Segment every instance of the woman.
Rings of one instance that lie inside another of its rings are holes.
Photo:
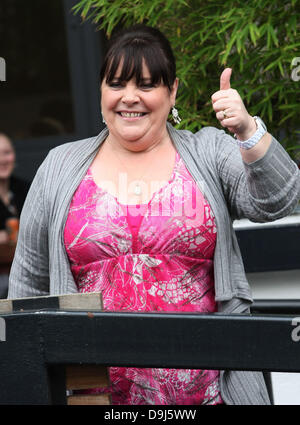
[[[212,97],[213,107],[222,125],[235,133],[236,139],[212,127],[204,128],[197,133],[176,130],[167,121],[170,109],[176,122],[180,120],[175,105],[178,82],[173,54],[169,43],[158,30],[143,26],[136,26],[119,34],[112,41],[101,71],[102,113],[106,126],[99,136],[63,145],[52,150],[36,174],[23,210],[18,244],[10,278],[9,298],[74,292],[102,291],[105,310],[135,311],[248,312],[252,298],[232,224],[234,218],[246,217],[254,221],[274,220],[290,213],[294,208],[300,193],[299,170],[281,146],[264,128],[263,124],[249,115],[238,93],[230,87],[230,68],[221,74],[220,89]],[[158,369],[110,368],[112,402],[118,404],[270,404],[261,372]]]
[[[9,220],[13,218],[18,220],[29,186],[26,182],[12,175],[12,173],[15,167],[15,152],[11,140],[4,134],[0,134],[0,251],[7,251],[7,247],[6,245],[10,239],[9,230],[10,232]],[[0,252],[0,257],[1,261],[0,268],[0,298],[7,298],[8,282],[8,275],[10,267],[10,264],[3,264],[3,257],[4,252]],[[7,259],[6,255],[5,262]]]

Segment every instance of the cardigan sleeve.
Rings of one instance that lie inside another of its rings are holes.
[[[296,164],[290,157],[278,141],[273,136],[271,144],[264,156],[251,163],[245,163],[242,158],[239,148],[234,139],[223,131],[215,129],[216,132],[215,137],[215,154],[217,171],[220,179],[225,197],[233,219],[240,218],[247,218],[252,221],[259,222],[273,221],[289,214],[294,210],[297,203],[300,198],[300,171]]]
[[[31,185],[24,204],[20,218],[20,226],[17,244],[9,279],[9,285],[8,298],[18,298],[45,295],[49,295],[49,266],[48,243],[48,234],[47,213],[44,203],[44,179],[46,159],[39,168]]]

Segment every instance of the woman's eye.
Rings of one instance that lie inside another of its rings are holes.
[[[111,82],[109,85],[110,87],[115,88],[122,87],[122,84],[119,82]]]
[[[113,88],[120,89],[126,86],[126,82],[117,81],[113,81],[109,83],[109,87]],[[149,90],[155,87],[155,86],[153,83],[149,82],[150,83],[146,82],[148,83],[140,83],[138,86],[139,89],[144,90]]]
[[[154,84],[150,83],[146,83],[148,84],[141,84],[140,87],[142,89],[151,89],[155,87]]]

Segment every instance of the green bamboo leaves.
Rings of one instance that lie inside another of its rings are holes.
[[[177,61],[177,72],[180,82],[177,104],[182,120],[178,127],[195,131],[206,125],[219,126],[210,103],[210,95],[219,88],[219,77],[223,69],[228,66],[233,68],[232,87],[237,89],[243,98],[250,113],[260,115],[266,122],[271,132],[282,141],[283,145],[293,154],[294,150],[299,148],[296,142],[299,138],[300,110],[300,81],[294,81],[291,77],[291,65],[294,59],[300,56],[300,2],[296,0],[261,0],[255,1],[239,0],[222,2],[214,0],[80,0],[72,11],[81,15],[83,19],[91,19],[109,37],[117,26],[126,26],[141,22],[158,27],[165,33],[172,45]]]

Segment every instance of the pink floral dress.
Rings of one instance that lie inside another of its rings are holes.
[[[216,311],[214,292],[213,259],[216,240],[216,226],[212,212],[201,191],[201,184],[196,184],[186,168],[177,152],[176,159],[171,179],[162,187],[155,192],[148,204],[134,205],[121,205],[115,197],[95,184],[90,168],[75,192],[70,207],[64,233],[64,241],[74,278],[80,292],[102,291],[104,309],[114,311],[212,312]],[[93,391],[111,393],[112,404],[137,405],[220,404],[222,401],[219,390],[219,371],[211,370],[117,367],[110,367],[109,371],[110,377],[110,386],[106,389],[98,389]]]

